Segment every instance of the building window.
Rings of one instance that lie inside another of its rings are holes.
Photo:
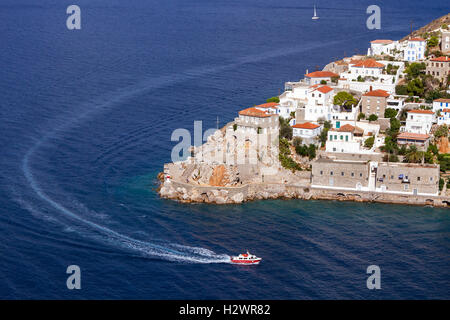
[[[354,173],[352,171],[351,176],[354,177]]]
[[[417,181],[420,181],[420,177],[417,177]]]
[[[320,171],[320,175],[323,175],[323,171]]]
[[[341,176],[344,176],[344,172],[341,172]]]
[[[333,176],[333,171],[332,172],[331,170],[330,175]]]
[[[362,177],[362,173],[360,173],[360,177]]]

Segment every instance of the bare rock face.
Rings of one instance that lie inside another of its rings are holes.
[[[209,185],[214,186],[225,186],[229,183],[229,179],[227,171],[225,166],[223,165],[219,165],[214,168],[212,173],[209,179]]]
[[[244,197],[242,193],[236,193],[236,194],[232,196],[231,200],[235,203],[242,203],[244,201]]]

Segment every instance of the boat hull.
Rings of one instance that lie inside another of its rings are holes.
[[[256,265],[260,263],[261,261],[261,259],[247,260],[238,260],[232,259],[230,260],[232,264],[241,265]]]

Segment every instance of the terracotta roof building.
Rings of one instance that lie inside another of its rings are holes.
[[[361,112],[365,114],[367,119],[371,114],[375,114],[379,117],[384,117],[384,113],[387,106],[387,100],[390,95],[387,91],[379,89],[380,90],[373,90],[366,93],[362,95],[361,102]]]

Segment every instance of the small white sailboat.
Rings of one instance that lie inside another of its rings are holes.
[[[314,4],[314,14],[312,18],[312,20],[317,20],[320,18],[317,16],[316,7]]]

